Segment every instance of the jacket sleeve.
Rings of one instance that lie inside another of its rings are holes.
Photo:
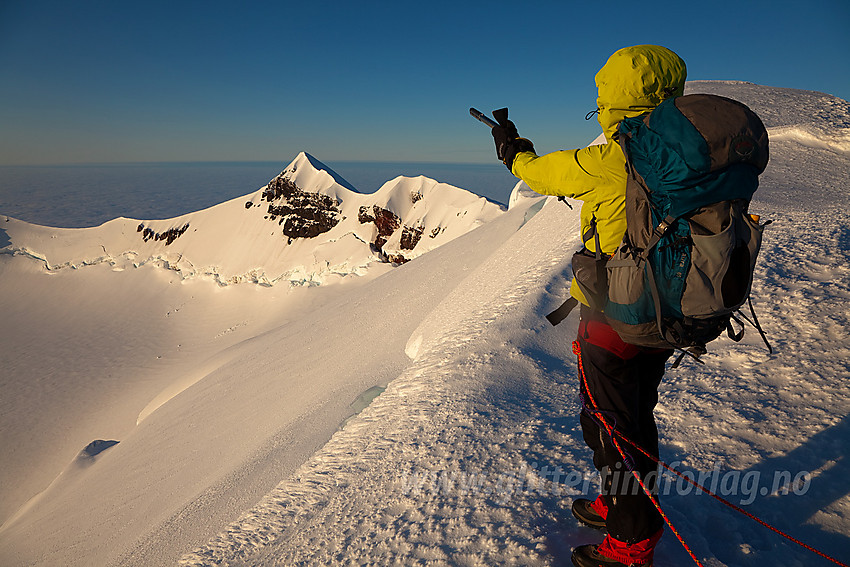
[[[606,167],[611,148],[605,144],[574,150],[562,150],[539,156],[532,152],[524,152],[517,154],[513,163],[512,174],[521,179],[534,191],[545,195],[564,196],[588,201],[589,193],[599,187],[610,183],[610,167]]]

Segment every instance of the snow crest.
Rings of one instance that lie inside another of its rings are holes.
[[[551,199],[546,207],[448,294],[412,335],[426,339],[409,341],[406,352],[415,359],[372,404],[343,428],[289,480],[284,481],[259,504],[211,542],[181,559],[180,565],[211,565],[234,561],[255,564],[337,563],[345,549],[355,550],[359,563],[409,562],[422,559],[464,561],[501,562],[505,553],[542,560],[538,552],[525,555],[541,536],[534,526],[519,527],[523,522],[494,484],[480,493],[432,494],[420,482],[423,473],[460,472],[465,458],[484,470],[535,472],[509,447],[545,427],[538,407],[525,411],[515,406],[529,389],[554,393],[569,343],[558,340],[546,346],[558,354],[536,362],[527,359],[546,327],[533,313],[554,300],[538,283],[557,275],[558,292],[564,292],[566,270],[564,250],[575,246],[579,215]],[[521,529],[515,540],[488,531],[492,521],[512,524]],[[541,249],[540,235],[563,227]],[[477,431],[488,422],[498,429],[483,436]],[[523,344],[500,344],[507,332]],[[544,450],[549,459],[558,459],[555,445]],[[378,537],[373,543],[363,540],[375,529]],[[513,413],[502,422],[500,408]],[[439,543],[419,548],[417,541]],[[489,451],[492,458],[479,461]],[[473,510],[479,509],[476,526]],[[469,541],[478,542],[464,550]],[[556,367],[556,375],[546,373]]]
[[[97,227],[84,229],[62,229],[39,226],[8,218],[4,228],[9,240],[0,253],[33,258],[51,272],[105,264],[118,271],[150,265],[175,272],[183,279],[209,279],[221,286],[248,283],[271,286],[281,283],[297,286],[311,286],[338,281],[348,276],[359,276],[376,267],[379,273],[389,267],[411,260],[504,213],[499,205],[459,188],[426,178],[397,178],[371,194],[363,194],[314,157],[302,152],[281,174],[255,193],[194,213],[171,219],[147,221],[119,218]],[[381,225],[375,217],[389,220]]]
[[[569,272],[564,260],[572,242],[557,240],[564,232],[574,232],[577,215],[550,199],[539,213],[530,217],[518,234],[433,310],[407,341],[406,354],[414,361],[374,402],[293,475],[209,543],[182,558],[181,565],[211,565],[229,562],[254,565],[333,564],[355,556],[359,562],[386,565],[424,562],[461,565],[504,564],[549,565],[567,562],[571,547],[590,541],[588,532],[569,521],[569,502],[574,495],[594,496],[593,469],[575,423],[577,379],[568,359],[569,334],[540,324],[548,292],[563,295]],[[772,160],[751,210],[775,221],[767,230],[752,298],[776,352],[770,356],[752,329],[742,344],[719,339],[702,365],[669,372],[661,389],[658,416],[662,437],[662,456],[695,475],[758,479],[751,496],[735,492],[736,502],[754,503],[755,512],[837,557],[841,555],[850,532],[850,497],[839,477],[847,472],[840,456],[849,450],[846,424],[850,401],[842,392],[850,369],[850,320],[843,306],[850,294],[850,247],[846,192],[839,201],[803,200],[798,195],[820,192],[819,185],[850,174],[850,163],[836,151],[841,128],[823,127],[834,136],[806,151],[819,151],[811,163],[830,159],[832,171],[788,164],[802,153],[797,140],[782,140],[775,121]],[[662,502],[666,511],[705,565],[811,564],[813,555],[714,502],[676,487],[676,478],[668,478]],[[670,536],[656,550],[658,564],[685,565],[691,560]],[[740,100],[774,92],[770,88],[723,83],[717,89]],[[788,482],[811,470],[813,493],[798,497]],[[789,97],[799,105],[772,116],[808,113],[809,97]],[[547,288],[539,282],[560,282],[560,288]],[[553,470],[564,472],[556,482]]]

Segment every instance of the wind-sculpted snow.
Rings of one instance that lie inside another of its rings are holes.
[[[600,533],[577,526],[568,509],[576,494],[595,496],[597,478],[578,426],[578,380],[571,351],[577,313],[553,329],[543,317],[569,293],[569,257],[578,245],[578,209],[535,196],[518,183],[509,210],[485,222],[488,204],[424,178],[393,180],[372,195],[357,194],[306,156],[282,173],[299,190],[310,188],[340,204],[339,224],[312,239],[283,235],[280,214],[272,221],[261,191],[221,207],[222,219],[241,208],[250,224],[214,223],[215,208],[193,217],[145,222],[156,234],[191,224],[173,243],[142,241],[135,221],[70,232],[4,222],[7,254],[0,255],[0,299],[2,479],[0,513],[17,518],[0,527],[2,565],[415,565],[567,565],[571,546],[600,541]],[[658,409],[662,458],[739,506],[845,562],[850,532],[850,395],[850,315],[849,160],[834,142],[844,135],[844,102],[826,95],[728,82],[690,84],[739,99],[763,114],[771,132],[771,161],[749,210],[772,222],[766,229],[752,297],[757,314],[775,350],[771,356],[751,327],[740,344],[723,338],[711,344],[703,366],[688,362],[664,376]],[[831,564],[666,474],[659,483],[661,505],[706,567]],[[317,272],[307,265],[285,277],[307,285],[223,286],[154,266],[150,257],[188,271],[204,265],[199,235],[215,235],[224,225],[229,232],[216,238],[218,267],[239,265],[226,242],[259,226],[268,233],[252,243],[252,254],[260,258],[265,237],[277,253],[319,258],[329,266],[345,264],[331,249],[369,251],[372,263],[361,278],[338,277],[341,285],[308,286]],[[689,565],[691,561],[668,531],[656,552],[655,565]],[[443,243],[402,266],[385,262],[392,254],[411,252],[404,226],[421,231],[412,253]],[[80,450],[95,439],[121,441],[77,467]],[[782,134],[784,128],[827,133],[820,148]],[[113,243],[126,236],[132,247],[101,246],[105,233]],[[61,250],[86,249],[85,262]]]
[[[180,564],[203,565],[236,562],[288,565],[303,563],[330,564],[344,562],[345,549],[356,554],[358,563],[410,563],[428,559],[439,562],[497,564],[513,552],[519,558],[543,541],[539,522],[528,526],[508,502],[513,497],[495,484],[526,481],[517,477],[497,479],[497,474],[535,473],[512,448],[533,436],[544,434],[545,411],[532,402],[542,395],[570,406],[563,384],[569,343],[548,332],[536,313],[554,301],[539,282],[553,279],[559,293],[566,287],[565,250],[575,246],[578,216],[553,199],[542,211],[450,292],[412,333],[405,351],[415,359],[368,408],[347,423],[320,452],[205,548],[184,557]],[[466,487],[453,491],[430,490],[430,475],[445,472],[456,475],[471,473],[493,474],[484,490],[474,494]],[[540,458],[563,463],[562,450],[575,454],[575,449],[542,440]],[[555,226],[564,228],[543,243],[534,236]],[[492,531],[492,522],[516,529],[517,534],[504,538],[506,532]],[[548,497],[545,501],[551,510],[538,509],[551,519],[558,506]],[[543,549],[529,556],[540,562]],[[373,529],[377,538],[367,543]],[[511,345],[501,343],[510,334]]]
[[[846,154],[850,154],[850,125],[842,131],[838,131],[809,125],[798,125],[800,126],[777,127],[769,130],[771,140],[775,142],[788,140],[796,142],[804,146],[817,149],[823,149]]]
[[[350,557],[369,564],[566,564],[572,546],[597,540],[598,534],[573,524],[568,509],[572,494],[593,495],[595,477],[577,425],[577,380],[568,355],[572,318],[555,330],[540,322],[553,288],[528,286],[528,280],[556,282],[554,273],[528,262],[527,254],[545,265],[565,243],[548,244],[578,219],[564,207],[551,201],[503,249],[519,251],[527,241],[542,246],[539,255],[528,249],[514,257],[493,256],[493,261],[454,290],[411,335],[405,351],[414,360],[408,370],[304,466],[215,539],[182,559],[182,565],[244,564],[275,565],[344,563]],[[848,397],[841,392],[850,370],[850,320],[843,305],[850,296],[850,244],[846,194],[818,213],[785,208],[787,191],[809,194],[831,175],[848,176],[850,168],[833,153],[834,172],[792,168],[800,149],[777,145],[770,168],[787,174],[767,176],[751,210],[775,221],[767,230],[754,293],[755,306],[777,353],[769,356],[753,328],[739,345],[724,339],[714,344],[704,366],[689,365],[665,377],[658,414],[662,432],[662,456],[697,477],[720,480],[728,498],[840,558],[847,544],[850,491],[840,477],[846,472]],[[665,478],[664,508],[706,565],[829,564],[669,477]],[[667,536],[656,554],[657,565],[685,565],[691,562],[674,538]],[[521,202],[524,188],[518,183],[516,202]]]

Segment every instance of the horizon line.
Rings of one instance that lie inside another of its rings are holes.
[[[181,160],[94,162],[40,163],[12,164],[0,164],[0,167],[98,167],[123,166],[135,166],[158,165],[162,166],[175,165],[213,165],[236,164],[284,164],[284,168],[296,158],[288,161],[272,160]],[[496,165],[503,166],[495,159],[491,162],[434,161],[430,160],[376,160],[354,159],[334,159],[320,158],[321,162],[376,164],[412,164],[435,165]]]

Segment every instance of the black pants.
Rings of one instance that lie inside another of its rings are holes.
[[[581,325],[579,335],[582,365],[590,396],[582,379],[581,392],[583,407],[580,417],[584,440],[592,450],[594,465],[602,473],[602,493],[609,508],[606,524],[609,535],[622,542],[632,544],[649,538],[663,526],[663,519],[635,479],[630,470],[638,472],[650,491],[655,490],[657,464],[624,441],[617,439],[626,456],[625,462],[604,426],[601,418],[658,458],[658,434],[653,412],[658,400],[657,389],[665,370],[665,362],[673,352],[669,350],[647,350],[620,344],[627,348],[605,348],[607,342],[619,340],[613,332],[613,339],[599,323],[607,326],[603,315],[583,310],[582,319],[594,318],[596,325]]]

